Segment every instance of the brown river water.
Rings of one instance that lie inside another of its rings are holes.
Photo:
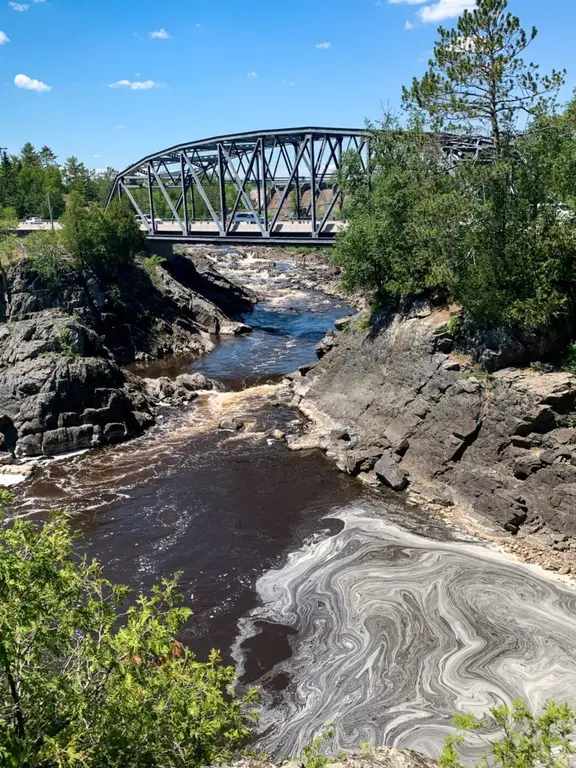
[[[33,480],[16,488],[19,511],[42,518],[51,509],[70,508],[87,552],[100,558],[109,577],[145,590],[163,576],[182,571],[181,586],[194,614],[184,638],[201,658],[214,646],[237,665],[243,683],[261,684],[263,694],[260,745],[268,754],[297,755],[305,743],[332,722],[336,725],[332,748],[356,749],[364,742],[414,748],[435,756],[450,730],[453,711],[483,713],[491,705],[521,696],[536,708],[552,697],[576,703],[576,591],[537,568],[524,565],[405,504],[396,496],[369,490],[339,472],[319,451],[294,453],[270,436],[270,429],[294,429],[295,413],[280,399],[279,377],[314,358],[314,345],[347,309],[341,302],[287,286],[288,265],[281,265],[273,276],[260,264],[229,264],[229,276],[267,289],[267,297],[246,320],[256,331],[249,337],[221,342],[210,356],[191,364],[179,359],[149,366],[146,375],[175,375],[183,370],[199,370],[222,381],[228,391],[204,394],[191,406],[166,409],[159,425],[134,442],[56,461],[42,467]],[[222,417],[240,415],[248,430],[234,435],[217,429]],[[478,742],[467,753],[471,760],[486,748]]]

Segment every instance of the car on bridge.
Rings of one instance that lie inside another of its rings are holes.
[[[24,225],[33,226],[39,226],[43,224],[43,220],[39,217],[35,216],[32,216],[27,218],[23,221]]]
[[[250,212],[242,212],[234,215],[233,222],[236,223],[249,223],[253,224],[264,223],[264,218],[260,215]]]
[[[146,225],[151,226],[152,224],[152,217],[150,214],[146,214],[142,217],[138,216],[136,217],[138,221]],[[164,224],[164,221],[160,218],[154,216],[154,222],[156,226]]]

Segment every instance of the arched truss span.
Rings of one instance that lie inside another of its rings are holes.
[[[370,153],[370,132],[361,129],[317,128],[308,127],[230,135],[179,145],[144,158],[119,174],[115,180],[108,203],[116,196],[128,198],[149,239],[183,242],[253,242],[293,244],[314,243],[332,244],[337,233],[347,227],[342,218],[342,195],[338,185],[338,171],[345,153],[356,152],[363,170],[368,173]],[[490,161],[492,145],[488,138],[444,134],[437,136],[448,172],[462,159]]]
[[[346,152],[357,152],[365,170],[368,166],[368,134],[365,130],[329,128],[300,128],[231,135],[179,145],[142,159],[117,175],[108,203],[116,196],[128,198],[149,238],[193,242],[226,240],[230,241],[299,242],[306,241],[332,243],[336,233],[344,227],[341,217],[342,198],[337,182],[337,173]]]

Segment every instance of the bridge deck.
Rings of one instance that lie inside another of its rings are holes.
[[[263,245],[313,245],[317,242],[324,247],[333,245],[337,233],[345,230],[347,224],[342,221],[327,222],[326,226],[317,238],[311,239],[310,234],[310,226],[308,222],[279,222],[270,232],[268,236],[264,236],[258,224],[240,223],[232,225],[226,234],[222,234],[215,222],[202,221],[198,222],[189,222],[187,236],[177,223],[163,223],[158,225],[154,233],[148,233],[147,238],[150,243],[157,241],[168,241],[182,243],[222,243],[245,244],[259,243]]]

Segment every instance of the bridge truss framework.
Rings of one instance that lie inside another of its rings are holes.
[[[179,145],[143,159],[117,176],[109,198],[127,196],[151,239],[169,239],[181,241],[226,240],[242,239],[271,241],[333,240],[335,232],[342,226],[339,221],[342,199],[336,176],[346,152],[356,152],[365,171],[368,167],[369,137],[366,131],[351,129],[302,128],[232,135]],[[159,224],[155,204],[160,198],[171,212],[171,222]],[[251,215],[242,222],[237,218],[239,213]],[[203,219],[198,218],[197,207],[202,207]]]
[[[369,174],[371,162],[371,132],[360,129],[325,128],[300,128],[229,135],[179,145],[146,157],[120,173],[116,178],[108,200],[127,197],[147,233],[148,239],[178,242],[253,242],[293,244],[332,244],[338,231],[346,228],[341,216],[342,198],[337,173],[347,152],[357,153],[362,171]],[[447,172],[464,158],[486,162],[490,157],[492,145],[489,139],[446,134],[439,137]],[[170,222],[158,220],[159,201],[169,213]]]

